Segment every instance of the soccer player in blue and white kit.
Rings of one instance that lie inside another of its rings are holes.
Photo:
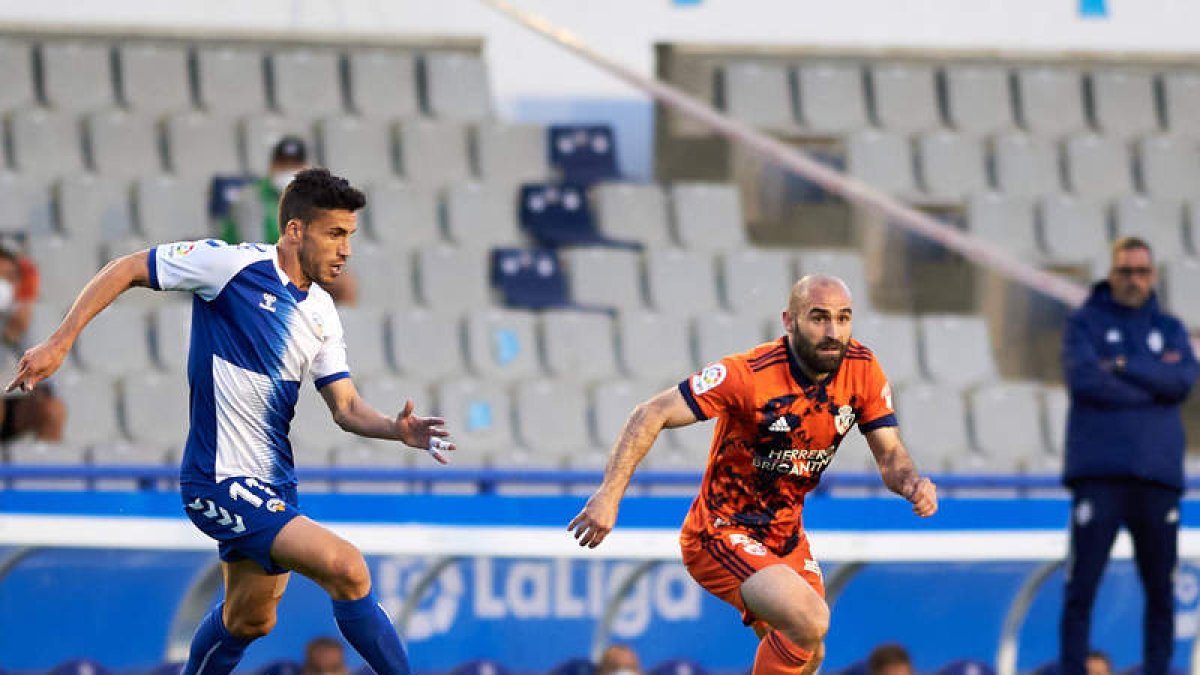
[[[341,324],[329,295],[318,284],[334,280],[344,269],[357,223],[356,212],[365,205],[364,194],[322,168],[299,172],[280,200],[281,237],[277,245],[247,244],[232,246],[213,240],[165,244],[111,261],[87,284],[53,335],[24,354],[8,390],[29,390],[57,370],[85,325],[124,291],[137,286],[194,293],[188,373],[190,388],[190,424],[179,478],[184,510],[198,528],[217,541],[225,580],[225,599],[197,627],[184,673],[207,675],[231,673],[250,642],[270,632],[291,570],[311,578],[330,594],[336,621],[345,638],[377,674],[409,673],[406,656],[390,620],[372,596],[368,567],[358,548],[301,514],[298,505],[292,450],[287,436],[299,390],[308,372],[342,429],[362,436],[396,440],[427,451],[443,464],[452,446],[440,418],[415,416],[411,399],[395,419],[385,416],[363,401],[349,377]]]

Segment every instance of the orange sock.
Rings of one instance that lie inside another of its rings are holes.
[[[813,653],[796,645],[787,639],[783,634],[776,630],[772,630],[760,641],[751,675],[796,675],[813,657]]]

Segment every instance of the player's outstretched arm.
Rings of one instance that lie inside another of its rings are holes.
[[[868,443],[878,465],[883,482],[892,492],[901,496],[911,503],[915,514],[922,517],[927,517],[936,513],[938,506],[936,485],[928,478],[920,476],[915,465],[901,440],[897,428],[892,425],[871,430],[866,435]]]
[[[638,405],[628,417],[620,435],[610,454],[602,483],[579,514],[570,522],[567,529],[573,532],[580,545],[593,548],[599,545],[615,525],[619,504],[637,466],[649,451],[662,429],[683,426],[696,422],[697,418],[685,401],[678,388],[673,387]]]
[[[56,330],[42,342],[27,350],[18,363],[16,375],[6,387],[6,393],[17,389],[29,391],[57,370],[81,332],[92,319],[125,291],[136,286],[149,286],[148,251],[144,250],[109,261],[85,286]]]
[[[457,447],[446,439],[450,433],[441,427],[446,423],[441,417],[421,417],[413,414],[414,404],[411,399],[407,400],[400,413],[393,419],[379,412],[361,397],[351,379],[345,378],[326,384],[320,391],[331,411],[334,421],[345,431],[366,437],[400,441],[412,447],[424,450],[442,465],[450,461],[445,453],[454,451]]]

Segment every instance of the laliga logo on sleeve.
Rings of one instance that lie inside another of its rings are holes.
[[[885,404],[888,409],[894,409],[893,402],[893,397],[892,390],[890,386],[890,382],[886,382],[881,390],[880,395],[884,400]]]
[[[691,387],[694,395],[701,395],[721,384],[725,379],[727,375],[727,369],[722,363],[716,363],[705,367],[702,371],[692,376],[691,381]]]

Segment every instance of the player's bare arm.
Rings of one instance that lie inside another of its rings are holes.
[[[29,392],[41,381],[53,374],[60,366],[84,327],[100,312],[111,304],[125,291],[136,286],[149,286],[148,251],[143,250],[110,261],[85,286],[56,330],[42,342],[27,350],[18,363],[16,375],[6,388],[6,393],[18,389]]]
[[[428,451],[438,463],[447,464],[449,460],[443,453],[455,450],[455,444],[443,440],[450,434],[443,427],[445,420],[439,417],[422,417],[413,414],[414,404],[411,399],[406,400],[401,412],[394,418],[382,414],[361,397],[351,379],[345,378],[326,385],[320,391],[338,426],[348,432],[365,437],[399,441],[409,446]]]
[[[867,433],[866,437],[884,483],[890,491],[903,497],[911,503],[915,514],[922,517],[927,517],[936,513],[938,506],[936,485],[928,478],[920,476],[915,465],[903,444],[896,427],[880,427]]]
[[[615,525],[620,502],[637,466],[649,451],[662,429],[679,427],[694,423],[697,419],[678,389],[673,387],[638,405],[628,417],[619,437],[610,454],[602,483],[579,514],[569,523],[568,530],[573,532],[580,545],[594,548],[600,544]]]

